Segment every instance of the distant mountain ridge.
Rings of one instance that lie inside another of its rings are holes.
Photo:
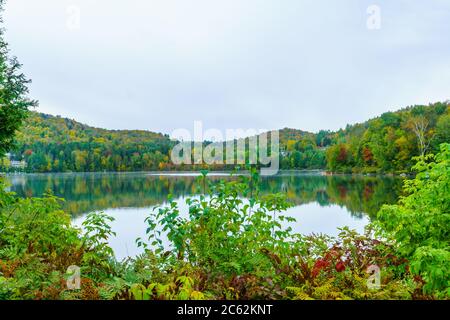
[[[405,172],[412,166],[411,157],[419,155],[424,147],[426,152],[435,152],[441,142],[450,142],[450,108],[448,101],[424,106],[412,106],[393,112],[387,112],[378,117],[335,131],[322,130],[316,133],[290,128],[279,129],[281,169],[327,169],[332,171],[353,172]],[[190,165],[174,166],[170,160],[170,151],[177,142],[171,140],[168,135],[144,130],[111,130],[92,127],[70,119],[31,111],[29,116],[16,137],[16,147],[11,152],[11,160],[18,161],[25,160],[27,172],[73,172],[118,171],[189,170],[198,170],[206,166]],[[427,145],[420,146],[418,136],[419,132],[415,132],[415,124],[418,120],[425,124],[423,137]],[[8,160],[0,160],[0,169],[9,170]],[[230,166],[217,166],[211,169],[230,169]]]

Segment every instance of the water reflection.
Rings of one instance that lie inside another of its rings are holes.
[[[54,174],[12,175],[8,176],[11,185],[10,189],[22,197],[41,196],[46,193],[51,193],[65,199],[64,208],[74,216],[81,215],[88,212],[116,208],[144,208],[164,203],[169,193],[176,198],[190,196],[197,192],[194,176],[190,175],[183,176],[173,175],[166,176],[141,173],[91,173],[89,174]],[[370,217],[374,217],[382,204],[396,202],[400,194],[402,179],[390,177],[340,176],[324,176],[317,174],[284,173],[273,177],[264,177],[261,182],[261,189],[263,193],[277,192],[284,192],[292,203],[296,205],[315,203],[322,207],[337,205],[345,209],[353,216],[359,218],[366,214]],[[211,176],[211,180],[225,179],[223,176]]]
[[[188,209],[184,202],[185,197],[196,195],[198,192],[193,174],[181,175],[159,175],[143,173],[93,173],[89,174],[51,174],[13,175],[7,176],[11,184],[10,190],[23,197],[40,196],[48,192],[65,199],[64,208],[73,215],[73,224],[80,226],[88,212],[101,210],[114,217],[115,221],[111,225],[117,236],[110,239],[110,244],[119,259],[138,254],[139,250],[135,244],[135,239],[139,237],[145,238],[145,219],[153,206],[164,204],[168,195],[172,194],[180,204],[180,211],[187,213]],[[262,193],[284,192],[294,206],[285,213],[296,218],[297,222],[293,227],[294,231],[305,234],[322,233],[336,236],[338,227],[348,226],[361,232],[369,221],[374,218],[382,204],[396,202],[400,193],[402,182],[400,178],[384,177],[340,176],[324,176],[317,174],[284,173],[277,176],[263,178],[260,186]],[[208,178],[214,180],[228,178],[220,174]]]

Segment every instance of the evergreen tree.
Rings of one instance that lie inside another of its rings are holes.
[[[9,52],[8,45],[4,38],[4,29],[0,27],[0,158],[11,148],[14,135],[24,120],[30,107],[35,106],[37,103],[31,100],[26,96],[28,92],[27,84],[30,82],[20,71],[21,66],[15,57],[9,57]],[[3,12],[4,0],[0,0],[0,12]],[[3,20],[0,15],[0,24],[3,24]]]

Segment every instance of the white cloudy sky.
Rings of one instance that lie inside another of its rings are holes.
[[[33,81],[31,88],[32,97],[41,101],[38,111],[65,116],[99,127],[119,129],[145,129],[168,133],[177,128],[193,128],[193,120],[202,120],[205,128],[261,128],[272,129],[290,127],[313,131],[321,129],[334,129],[412,104],[421,104],[450,99],[450,0],[322,0],[8,0],[4,14],[7,40],[13,53],[24,65],[23,70]],[[381,9],[381,30],[367,29],[367,8],[374,3]],[[80,29],[69,28],[71,20],[71,5],[80,9]]]

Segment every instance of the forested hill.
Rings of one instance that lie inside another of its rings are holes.
[[[412,157],[425,153],[436,152],[440,143],[450,142],[450,106],[448,102],[422,106],[413,106],[394,112],[388,112],[362,123],[348,126],[344,129],[334,132],[323,130],[317,133],[311,133],[295,129],[286,128],[279,131],[281,147],[280,162],[281,169],[326,169],[337,172],[363,172],[367,173],[392,172],[408,172],[413,164]],[[17,136],[16,148],[11,151],[11,160],[19,161],[23,159],[27,172],[62,172],[75,171],[79,172],[110,171],[189,170],[199,170],[199,166],[188,166],[174,167],[170,161],[170,151],[176,142],[170,140],[169,136],[152,132],[136,130],[109,130],[94,128],[69,119],[32,112]],[[7,158],[0,161],[0,170],[18,170]],[[224,166],[216,166],[211,169],[230,169]]]
[[[99,171],[157,170],[162,168],[163,164],[168,162],[168,154],[174,143],[167,135],[139,130],[108,130],[91,127],[69,119],[30,111],[30,115],[16,137],[17,146],[12,155],[18,160],[24,159],[27,164],[27,170],[32,172]]]
[[[327,168],[332,171],[357,172],[408,172],[415,161],[411,158],[428,153],[438,153],[440,143],[450,143],[450,104],[448,101],[425,106],[418,106],[408,107],[396,112],[387,112],[378,117],[360,124],[349,125],[343,130],[331,134],[331,144],[326,153],[327,163]]]
[[[395,112],[387,112],[378,117],[359,124],[349,125],[344,129],[333,132],[323,130],[315,134],[311,134],[292,129],[284,129],[280,131],[280,138],[282,147],[281,162],[281,169],[301,169],[326,168],[332,172],[395,173],[409,172],[414,162],[412,158],[423,153],[436,153],[441,143],[450,141],[450,112],[449,101],[425,106],[414,106],[405,108]]]

